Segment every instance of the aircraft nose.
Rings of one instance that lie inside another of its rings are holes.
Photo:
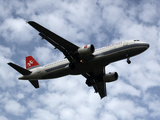
[[[149,44],[145,42],[141,42],[140,44],[142,45],[143,51],[147,50],[150,46]]]
[[[146,44],[147,49],[148,49],[150,45],[147,43]]]
[[[141,42],[142,45],[148,49],[150,46],[147,42]]]

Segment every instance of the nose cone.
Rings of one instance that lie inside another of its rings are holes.
[[[139,41],[141,42],[137,42],[140,46],[144,47],[145,51],[146,50],[148,49],[150,45],[146,42],[145,42]]]
[[[148,49],[150,45],[147,43],[144,44],[146,48],[146,51]]]
[[[147,43],[146,42],[147,49],[148,49],[150,45]]]
[[[136,44],[138,48],[136,48],[137,52],[141,53],[145,51],[149,48],[150,45],[148,43],[140,41],[138,41],[134,43]]]

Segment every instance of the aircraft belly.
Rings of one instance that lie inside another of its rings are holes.
[[[146,47],[140,46],[142,47],[132,47],[130,48],[129,46],[129,49],[122,49],[118,51],[111,53],[107,53],[109,54],[99,56],[94,58],[87,63],[83,65],[82,64],[80,68],[79,66],[80,73],[83,73],[85,70],[85,72],[89,72],[93,70],[94,69],[98,69],[108,65],[109,64],[116,61],[122,60],[127,58],[127,54],[130,57],[137,55],[141,53],[146,50]]]
[[[113,51],[107,51],[106,54],[104,53],[101,55],[94,55],[96,56],[92,59],[86,62],[82,63],[77,63],[75,67],[75,69],[72,69],[68,67],[70,66],[65,67],[63,66],[57,69],[53,68],[46,70],[48,73],[47,73],[41,77],[43,78],[41,79],[47,79],[56,78],[68,75],[76,75],[84,73],[87,73],[93,71],[95,69],[99,69],[113,62],[118,61],[124,59],[126,59],[128,54],[129,58],[130,57],[134,56],[141,53],[141,52],[145,51],[146,48],[144,47],[132,47],[124,48],[124,50],[122,46],[122,49],[117,50]],[[53,71],[50,71],[51,70]]]
[[[84,73],[87,73],[93,71],[95,69],[99,69],[105,66],[106,64],[107,66],[107,62],[104,58],[104,56],[102,57],[98,57],[93,59],[87,62],[83,63],[81,63],[77,64],[76,68],[73,70],[72,70],[70,74],[72,75],[76,75]]]

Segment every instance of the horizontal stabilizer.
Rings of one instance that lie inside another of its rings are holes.
[[[17,71],[23,75],[28,75],[32,73],[32,72],[19,66],[15,64],[10,62],[10,63],[7,64],[9,65]]]
[[[38,80],[29,80],[29,81],[35,88],[39,88],[39,84]]]

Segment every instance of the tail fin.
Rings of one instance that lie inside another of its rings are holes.
[[[27,58],[26,56],[26,69],[32,69],[32,68],[40,66],[39,64],[32,56],[28,56]]]
[[[30,69],[40,66],[38,62],[31,56],[27,56],[26,59],[26,69]],[[39,88],[39,84],[38,80],[29,80],[29,81],[35,88]]]
[[[39,65],[32,56],[28,56],[27,58],[26,56],[26,69],[25,69],[15,64],[10,62],[10,63],[7,64],[9,65],[13,68],[20,73],[25,76],[26,75],[30,75],[32,72],[28,70],[27,69],[29,69],[31,69],[33,67],[39,66]],[[35,88],[39,88],[39,84],[38,80],[29,80],[29,81]]]

